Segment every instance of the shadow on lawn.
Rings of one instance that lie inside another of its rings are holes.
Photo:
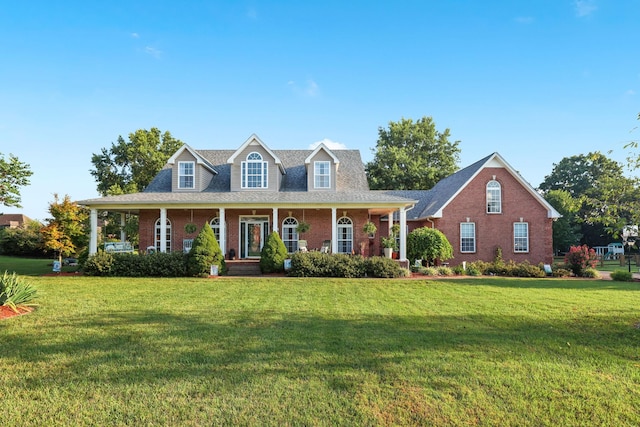
[[[492,363],[538,357],[542,360],[563,360],[572,365],[605,357],[619,359],[621,364],[637,359],[636,346],[640,331],[618,318],[586,315],[565,321],[552,320],[534,321],[530,319],[497,315],[455,316],[367,316],[354,319],[330,319],[313,316],[288,315],[269,311],[228,314],[204,313],[180,315],[149,311],[140,313],[123,311],[102,313],[90,317],[64,318],[42,326],[36,333],[14,332],[11,337],[11,345],[3,346],[2,357],[16,362],[44,362],[53,367],[38,375],[31,376],[15,386],[28,388],[51,382],[77,381],[104,384],[164,383],[175,379],[209,381],[237,385],[282,375],[288,378],[317,378],[329,381],[332,387],[341,388],[355,386],[349,378],[360,378],[363,371],[384,377],[400,370],[416,371],[417,376],[443,369],[443,360],[460,364],[469,358],[482,359]],[[462,368],[451,375],[467,375]]]
[[[456,284],[464,284],[482,286],[493,286],[506,288],[521,289],[525,288],[530,289],[564,289],[587,290],[597,290],[595,291],[605,290],[640,291],[640,282],[625,282],[599,279],[547,278],[541,279],[533,278],[495,277],[487,276],[473,278],[465,278],[439,279],[443,281],[448,280],[456,280]]]

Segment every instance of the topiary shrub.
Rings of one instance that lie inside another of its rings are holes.
[[[444,234],[439,230],[427,227],[422,227],[414,230],[407,235],[407,255],[412,265],[418,258],[426,261],[428,265],[434,265],[436,260],[445,261],[453,257],[453,249],[451,245]]]
[[[633,279],[632,273],[628,272],[629,271],[617,270],[619,271],[615,271],[611,272],[611,279],[615,281],[625,281],[629,282],[634,280]]]
[[[267,238],[262,248],[260,262],[260,268],[262,273],[278,273],[284,271],[284,260],[288,258],[289,256],[287,249],[277,232],[273,231]]]
[[[104,251],[99,251],[94,254],[89,256],[84,263],[82,268],[84,273],[89,276],[107,276],[111,275],[111,271],[114,263],[114,256],[111,254]]]
[[[205,223],[200,232],[194,240],[191,249],[187,255],[186,269],[189,276],[208,277],[210,273],[211,266],[214,265],[218,266],[218,273],[222,275],[226,273],[226,266],[223,254],[212,230],[209,223]]]

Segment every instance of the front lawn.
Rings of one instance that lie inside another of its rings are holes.
[[[487,278],[428,280],[361,280],[277,278],[151,279],[71,277],[28,277],[41,295],[36,313],[0,321],[0,419],[4,425],[511,425],[516,426],[639,425],[640,379],[640,284],[593,280]]]

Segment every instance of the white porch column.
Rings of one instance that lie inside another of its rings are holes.
[[[124,212],[120,214],[120,238],[121,242],[125,242],[127,238],[126,232],[124,228],[126,224],[126,215]]]
[[[223,256],[226,256],[226,227],[225,208],[219,208],[220,231],[220,240],[219,245],[223,254]]]
[[[404,207],[399,210],[400,222],[400,230],[399,259],[403,261],[407,259],[406,249],[407,227],[407,223],[406,219],[407,217],[406,210]]]
[[[275,232],[279,233],[279,225],[278,208],[273,208],[273,219],[272,230]]]
[[[166,233],[167,229],[166,225],[167,217],[167,212],[166,208],[160,208],[160,252],[166,252]]]
[[[97,231],[98,218],[97,217],[97,209],[94,208],[90,210],[90,232],[89,251],[89,255],[93,255],[93,254],[97,253],[98,236]]]
[[[337,253],[338,251],[337,238],[337,209],[338,208],[335,207],[331,208],[332,219],[331,228],[332,253]]]

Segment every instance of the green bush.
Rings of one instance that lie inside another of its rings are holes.
[[[546,274],[543,269],[536,265],[531,265],[528,261],[524,261],[524,262],[516,264],[515,262],[512,267],[510,276],[520,277],[539,278],[546,277]]]
[[[412,265],[418,258],[426,261],[428,265],[433,265],[436,260],[445,261],[453,257],[453,249],[450,243],[442,232],[436,229],[426,227],[422,227],[414,230],[407,235],[407,255]]]
[[[451,276],[454,274],[453,269],[447,266],[438,266],[437,269],[438,275],[443,276]]]
[[[593,268],[585,268],[582,273],[582,277],[587,278],[596,278],[596,279],[601,277],[599,271]]]
[[[482,271],[476,266],[473,265],[473,263],[467,265],[466,270],[465,270],[467,275],[472,276],[478,276],[482,275]]]
[[[404,277],[410,274],[407,269],[406,271],[395,261],[386,257],[374,256],[365,259],[366,267],[366,274],[368,277],[381,278],[395,278]]]
[[[331,276],[333,277],[356,278],[361,278],[366,276],[366,267],[365,258],[359,255],[355,256],[351,256],[344,254],[336,254],[332,256],[333,260]]]
[[[632,273],[628,272],[629,271],[617,270],[619,271],[615,271],[611,272],[611,279],[615,281],[625,281],[629,282],[634,280],[633,279]]]
[[[453,267],[452,268],[453,273],[456,275],[464,275],[465,273],[465,269],[462,264],[460,264]]]
[[[364,258],[360,256],[351,256],[343,254],[328,254],[317,252],[299,252],[291,255],[291,268],[289,272],[289,276],[302,277],[345,277],[352,278],[363,277],[394,278],[406,276],[408,273],[404,271],[396,261],[385,257],[374,257]]]
[[[0,306],[7,306],[17,312],[19,307],[28,306],[34,306],[38,304],[31,302],[37,297],[37,291],[33,286],[22,279],[14,272],[10,275],[6,270],[1,277],[0,275]]]
[[[289,257],[287,249],[277,232],[272,232],[267,238],[264,244],[261,252],[260,267],[262,273],[278,273],[284,271],[284,260]]]
[[[187,274],[192,276],[207,277],[209,276],[212,264],[218,266],[218,272],[221,276],[226,273],[226,265],[224,260],[224,256],[212,230],[209,223],[205,223],[200,232],[193,242],[192,247],[187,256]]]
[[[555,277],[559,277],[561,278],[566,277],[570,277],[571,275],[571,271],[565,268],[564,268],[553,266],[552,269],[552,276]]]
[[[104,251],[99,251],[94,254],[89,256],[84,263],[82,268],[85,274],[91,276],[107,276],[111,275],[111,270],[113,266],[114,262],[114,256],[111,254]]]
[[[594,249],[590,249],[586,244],[581,246],[571,246],[569,251],[565,256],[565,265],[578,277],[582,277],[583,271],[587,268],[595,268],[597,263],[597,257]]]

